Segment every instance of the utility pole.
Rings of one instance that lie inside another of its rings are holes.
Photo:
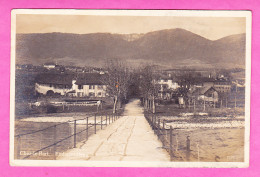
[[[228,99],[226,95],[226,109],[228,106],[228,102],[227,104]]]
[[[195,97],[194,95],[194,112],[196,107]]]
[[[155,101],[155,96],[153,94],[153,100],[152,104],[153,110],[152,108],[154,114],[156,112]]]

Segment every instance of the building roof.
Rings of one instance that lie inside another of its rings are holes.
[[[74,77],[75,79],[75,75],[74,74],[56,73],[41,73],[43,74],[38,74],[35,79],[36,82],[42,84],[54,84],[67,85],[72,86],[72,81]]]
[[[57,65],[55,63],[51,62],[43,64],[46,66],[49,65]]]
[[[75,74],[69,73],[71,74],[65,73],[44,73],[37,75],[37,77],[35,79],[37,83],[42,84],[50,84],[67,85],[71,87],[72,85],[72,80],[76,80],[76,84],[79,85],[104,85],[104,79],[105,75],[104,74],[94,73],[85,73]]]
[[[206,77],[203,77],[199,78],[199,81],[204,82],[215,82],[215,79],[213,78]]]
[[[105,74],[104,76],[104,74],[94,73],[85,73],[83,74],[78,74],[76,82],[77,85],[104,85]]]
[[[172,80],[173,82],[177,81],[177,78],[173,76],[168,76],[170,75],[159,73],[161,74],[156,75],[156,79],[159,80],[163,79],[164,80]]]
[[[74,90],[70,91],[67,93],[76,93],[76,91]]]
[[[213,89],[216,91],[214,87],[212,86],[202,86],[204,87],[197,88],[194,90],[193,90],[192,94],[204,95],[208,90]]]

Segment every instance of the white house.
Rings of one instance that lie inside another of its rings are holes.
[[[35,87],[35,91],[44,95],[58,94],[63,95],[79,97],[105,97],[106,95],[106,85],[103,84],[102,79],[104,75],[96,73],[87,73],[75,75],[73,74],[57,74],[49,73],[47,74],[43,74],[39,75],[36,79]]]
[[[163,78],[159,78],[157,81],[158,86],[159,84],[159,97],[163,99],[171,99],[172,97],[172,92],[177,90],[180,86],[179,85],[173,78],[169,77],[165,77]]]
[[[56,64],[52,63],[46,63],[42,66],[45,68],[50,69],[54,69],[56,66]]]
[[[167,79],[164,79],[162,78],[158,80],[158,84],[162,87],[161,88],[164,86],[167,86],[168,89],[176,90],[178,87],[179,89],[179,87],[178,83],[171,78]]]

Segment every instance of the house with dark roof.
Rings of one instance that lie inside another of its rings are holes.
[[[87,96],[92,97],[105,97],[106,95],[106,90],[107,86],[104,83],[105,76],[104,74],[94,73],[86,73],[82,74],[78,74],[76,79],[74,81],[73,79],[73,84],[72,89],[76,91],[76,96],[81,97]]]
[[[218,102],[219,98],[219,95],[217,90],[212,86],[204,86],[202,87],[196,88],[189,93],[189,97],[193,98],[197,98],[195,99],[199,101],[214,102]]]
[[[104,74],[94,73],[82,73],[78,74],[56,73],[45,73],[37,76],[36,79],[35,88],[36,92],[46,95],[57,94],[78,97],[105,97],[106,95],[106,86],[103,82],[104,78]]]

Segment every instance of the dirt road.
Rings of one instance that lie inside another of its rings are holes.
[[[95,135],[91,136],[88,140],[77,147],[66,152],[62,153],[57,152],[58,160],[79,160],[102,161],[169,161],[170,159],[169,155],[165,150],[161,148],[162,146],[161,142],[157,140],[157,139],[145,118],[143,114],[143,111],[140,105],[140,100],[132,100],[125,106],[125,111],[123,116],[115,122],[107,127],[103,130],[98,131]]]

